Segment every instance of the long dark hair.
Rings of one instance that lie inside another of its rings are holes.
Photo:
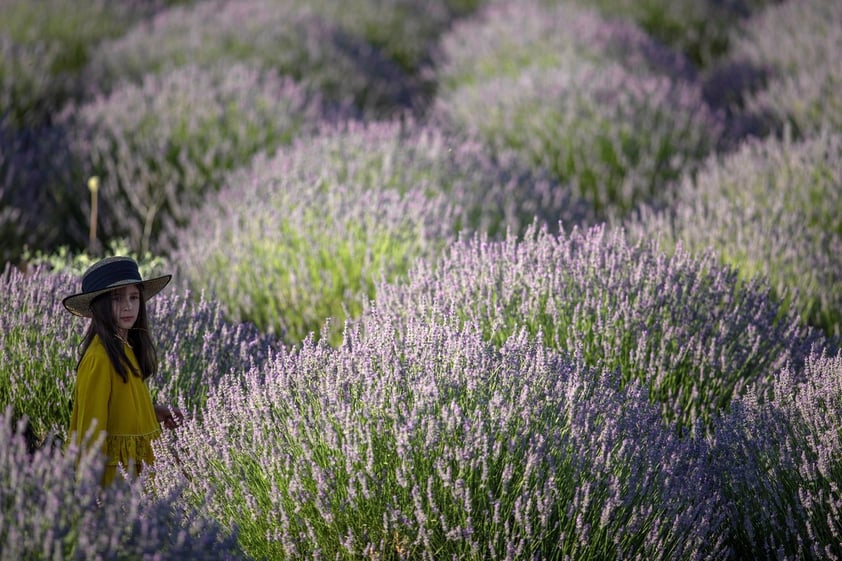
[[[135,371],[124,351],[123,342],[117,333],[118,327],[113,317],[111,297],[111,291],[98,296],[91,302],[92,318],[82,343],[80,357],[84,356],[95,336],[99,336],[114,367],[126,384],[130,373],[145,380],[157,373],[158,363],[157,354],[149,332],[149,324],[146,306],[146,302],[143,292],[143,285],[138,284],[140,295],[138,316],[134,325],[127,333],[127,339],[133,350],[140,368],[140,372]],[[82,359],[80,358],[77,368],[78,369]]]

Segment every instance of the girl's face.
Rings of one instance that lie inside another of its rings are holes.
[[[111,304],[113,319],[119,330],[121,336],[125,337],[128,330],[132,328],[137,320],[139,312],[140,302],[140,291],[136,285],[128,285],[123,287],[116,289],[111,292]]]

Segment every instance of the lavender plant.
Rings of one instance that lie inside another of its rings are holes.
[[[119,35],[134,23],[148,16],[162,6],[160,1],[146,2],[133,1],[119,2],[51,0],[35,3],[22,0],[3,0],[0,4],[0,116],[15,128],[42,125],[70,99],[76,99],[83,94],[79,75],[91,52],[102,41]]]
[[[325,0],[307,0],[306,5],[317,13],[323,14],[330,20],[339,22],[341,26],[363,37],[372,45],[383,50],[386,55],[409,73],[416,75],[430,63],[431,52],[439,38],[460,14],[470,13],[472,0],[353,0],[349,1]]]
[[[818,351],[809,357],[803,368],[787,366],[775,375],[771,388],[764,392],[752,390],[732,404],[731,412],[720,422],[713,448],[714,472],[719,475],[733,530],[729,542],[735,558],[827,560],[842,558],[842,494],[838,485],[842,478],[842,382],[842,354],[831,355]]]
[[[69,141],[74,160],[81,200],[87,200],[87,178],[94,174],[100,178],[101,230],[105,240],[117,237],[126,238],[137,252],[171,250],[176,242],[172,236],[177,227],[186,224],[191,210],[200,204],[207,195],[218,189],[225,173],[248,162],[255,153],[262,151],[270,153],[278,147],[314,130],[316,122],[330,115],[327,107],[289,80],[243,65],[232,65],[208,70],[192,66],[179,68],[162,76],[148,76],[142,85],[126,84],[111,94],[81,106],[70,106],[63,114],[63,121],[71,130]]]
[[[255,325],[245,322],[233,323],[227,320],[219,302],[210,299],[203,293],[193,293],[182,284],[165,297],[157,297],[150,307],[150,312],[155,319],[155,334],[160,363],[160,373],[150,385],[154,397],[160,397],[160,401],[176,405],[189,414],[201,415],[210,389],[219,381],[246,369],[259,368],[280,345],[275,338],[259,331]]]
[[[515,150],[525,164],[546,169],[559,181],[570,183],[576,195],[589,202],[600,219],[624,215],[642,201],[659,201],[683,171],[692,170],[714,146],[720,127],[707,111],[695,90],[662,78],[639,78],[624,72],[618,65],[608,69],[578,63],[575,68],[527,71],[514,80],[493,80],[476,87],[462,88],[453,97],[440,99],[438,109],[446,127],[464,128],[495,150]]]
[[[787,124],[801,137],[811,136],[825,128],[836,130],[842,129],[842,106],[838,94],[838,86],[842,78],[838,55],[842,46],[842,4],[833,0],[804,0],[796,2],[785,2],[769,7],[746,22],[735,39],[733,50],[729,58],[736,61],[746,61],[757,67],[767,69],[771,75],[765,88],[747,94],[746,106],[749,111],[770,115],[778,125]]]
[[[654,40],[631,22],[608,18],[570,2],[551,6],[539,0],[518,3],[498,2],[486,4],[477,14],[456,23],[440,40],[436,76],[440,92],[448,92],[496,78],[517,77],[527,66],[551,70],[576,60],[598,64],[614,62],[621,63],[627,70],[647,74],[662,74],[678,79],[693,80],[696,76],[695,68],[686,57]]]
[[[66,313],[61,304],[62,297],[78,290],[80,278],[71,272],[53,271],[44,265],[32,267],[25,272],[8,265],[0,278],[0,329],[4,335],[0,341],[0,407],[13,406],[16,412],[27,417],[38,442],[52,433],[63,439],[69,424],[79,347],[88,322]],[[194,295],[182,288],[175,288],[160,295],[150,303],[150,315],[160,363],[158,376],[149,382],[154,396],[164,403],[179,404],[190,414],[199,414],[210,386],[233,370],[255,367],[265,360],[274,344],[267,336],[259,334],[253,326],[225,323],[219,305]]]
[[[88,191],[86,185],[89,178],[82,173],[70,147],[69,132],[66,127],[55,124],[36,127],[17,128],[0,118],[0,234],[0,263],[18,263],[26,252],[52,252],[63,246],[83,247],[88,243],[89,210],[85,207]]]
[[[419,92],[417,83],[379,50],[374,48],[359,34],[344,28],[329,14],[303,2],[285,2],[232,0],[204,2],[169,9],[148,22],[138,26],[95,52],[85,72],[89,83],[110,92],[122,79],[140,82],[147,73],[160,73],[172,67],[188,64],[211,66],[238,61],[276,71],[333,101],[342,102],[350,100],[365,112],[384,113],[413,105]],[[343,3],[341,13],[358,13]]]
[[[687,54],[697,67],[704,68],[713,66],[730,51],[732,43],[732,32],[739,22],[767,5],[776,3],[782,0],[647,0],[576,0],[577,4],[597,9],[607,16],[634,21],[655,38]]]
[[[158,560],[245,559],[237,544],[236,533],[211,521],[198,509],[186,508],[175,493],[152,496],[145,492],[143,480],[134,484],[118,483],[103,491],[100,482],[103,463],[96,448],[81,451],[72,446],[66,451],[49,446],[33,451],[28,450],[23,436],[25,420],[15,424],[7,407],[0,419],[0,556],[5,559],[45,560],[50,559],[86,560],[95,559]]]
[[[674,199],[665,211],[645,210],[628,225],[634,236],[643,238],[659,235],[666,246],[679,243],[688,251],[701,251],[710,246],[721,261],[737,268],[744,279],[760,275],[766,278],[780,299],[784,299],[804,320],[836,336],[842,335],[842,271],[838,258],[842,251],[842,198],[839,187],[842,182],[842,134],[827,129],[811,139],[795,142],[791,138],[758,140],[746,143],[738,150],[726,156],[710,160],[694,179],[688,177],[676,191]]]
[[[340,348],[309,340],[294,351],[280,352],[262,372],[243,372],[243,381],[225,381],[212,391],[205,416],[158,442],[161,455],[169,452],[153,483],[164,494],[181,487],[185,502],[199,505],[222,525],[236,524],[243,549],[254,558],[409,559],[724,559],[722,516],[712,510],[714,495],[708,494],[704,444],[682,440],[658,422],[659,412],[634,381],[621,390],[617,372],[587,369],[579,359],[566,360],[519,333],[494,350],[472,326],[458,327],[455,317],[436,322],[410,320],[400,327],[384,314],[371,317],[364,327],[350,325]]]
[[[76,365],[75,351],[82,339],[82,325],[71,320],[68,313],[62,313],[60,299],[62,294],[71,294],[78,286],[68,274],[49,275],[44,269],[35,268],[30,275],[7,265],[0,279],[2,290],[0,297],[0,329],[4,335],[0,341],[0,409],[12,406],[17,413],[28,418],[31,429],[39,442],[52,432],[63,434],[69,423],[75,377],[73,372]]]
[[[476,30],[478,47],[473,49],[471,35],[443,41],[443,45],[454,49],[454,62],[444,68],[443,87],[434,107],[432,118],[446,127],[464,130],[496,150],[514,150],[526,165],[548,169],[557,180],[571,184],[577,196],[591,203],[599,219],[626,213],[641,201],[659,199],[671,183],[684,171],[691,171],[705,155],[715,148],[723,125],[704,103],[699,85],[658,73],[645,73],[629,70],[611,56],[630,61],[644,60],[658,67],[664,57],[638,35],[631,48],[612,46],[616,25],[600,28],[593,15],[568,18],[565,12],[536,11],[528,17],[508,18],[509,10],[488,10],[486,20],[476,26],[464,26],[468,30]],[[516,33],[506,33],[511,19],[514,25],[524,19],[530,39],[520,40]],[[593,55],[573,56],[579,43],[593,44]],[[538,62],[520,68],[521,56]],[[466,68],[466,78],[459,78],[460,68]],[[559,24],[551,30],[545,20]],[[601,41],[586,41],[590,37],[602,37]],[[481,55],[465,55],[472,49]],[[628,28],[625,35],[636,36]],[[510,49],[511,43],[524,45]]]
[[[461,229],[479,229],[501,235],[508,229],[518,233],[538,214],[555,223],[561,218],[574,220],[578,207],[564,188],[511,162],[491,159],[479,145],[451,137],[434,128],[394,123],[348,124],[324,129],[320,135],[297,143],[274,158],[258,161],[247,171],[230,176],[228,187],[197,216],[181,238],[182,248],[174,259],[195,289],[205,289],[219,298],[234,321],[247,320],[292,342],[299,342],[312,332],[318,335],[325,320],[333,317],[332,342],[340,340],[343,320],[357,315],[366,301],[374,297],[374,284],[382,278],[393,279],[404,275],[413,258],[432,256]]]
[[[709,421],[749,385],[768,383],[770,374],[790,360],[802,360],[807,342],[820,339],[799,326],[798,318],[785,312],[759,279],[740,280],[736,271],[719,264],[712,253],[692,254],[679,247],[670,255],[661,250],[656,240],[629,242],[623,231],[602,226],[555,235],[540,227],[528,232],[523,241],[491,242],[479,236],[459,241],[435,263],[417,262],[404,281],[377,286],[377,307],[409,318],[420,317],[433,323],[452,315],[470,325],[477,324],[485,339],[498,347],[523,328],[551,349],[582,356],[587,365],[620,370],[623,381],[638,381],[648,388],[652,399],[660,403],[663,417],[688,428]]]

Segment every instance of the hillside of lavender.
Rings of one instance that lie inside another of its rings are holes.
[[[371,560],[639,561],[842,560],[842,95],[842,2],[829,0],[0,0],[0,558],[35,560]],[[148,305],[161,368],[149,382],[154,401],[184,410],[186,422],[155,441],[155,468],[102,490],[100,443],[71,444],[67,433],[85,321],[64,311],[61,299],[79,290],[82,272],[99,257],[131,254],[145,276],[174,273],[174,282]]]

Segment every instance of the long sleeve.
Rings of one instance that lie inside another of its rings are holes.
[[[95,420],[96,425],[90,442],[94,442],[107,427],[109,407],[111,396],[113,380],[113,368],[106,353],[91,349],[83,357],[78,368],[74,403],[70,425],[70,432],[75,434],[76,442],[81,443]]]

